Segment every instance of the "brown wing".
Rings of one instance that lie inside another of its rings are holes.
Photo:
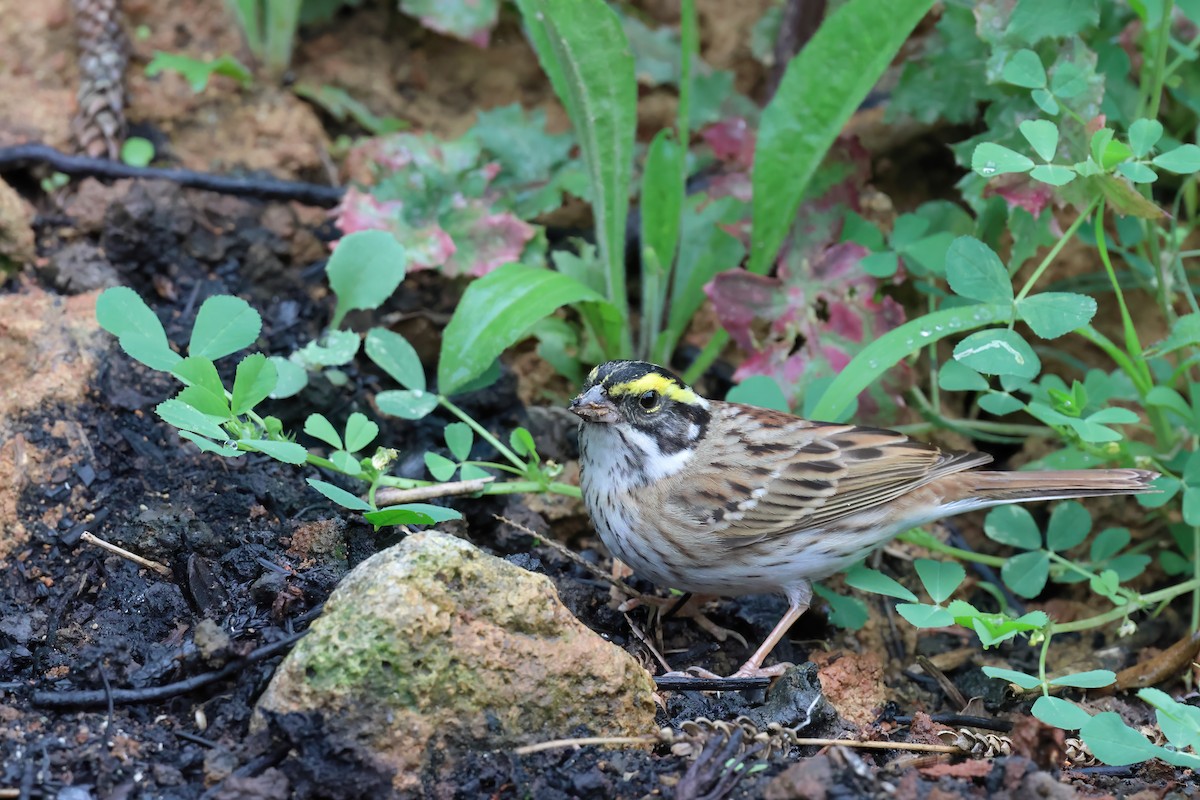
[[[752,541],[826,523],[882,505],[938,477],[985,464],[992,458],[982,453],[948,452],[893,431],[835,424],[809,422],[790,415],[735,404],[713,403],[713,416],[707,437],[696,453],[692,470],[664,493],[664,512],[695,527],[696,532]]]

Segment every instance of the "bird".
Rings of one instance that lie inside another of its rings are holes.
[[[895,431],[851,424],[812,421],[776,410],[704,398],[668,369],[644,361],[612,360],[595,367],[568,408],[578,416],[582,496],[593,524],[610,554],[656,585],[690,593],[721,596],[780,593],[789,601],[787,611],[762,644],[731,677],[778,677],[790,664],[762,664],[811,602],[813,584],[854,564],[901,532],[942,518],[1003,504],[1149,492],[1158,473],[1134,468],[1066,470],[988,471],[977,469],[993,460],[985,453],[945,450]]]

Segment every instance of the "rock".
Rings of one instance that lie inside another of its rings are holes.
[[[256,727],[263,727],[264,712],[318,711],[339,735],[365,746],[395,770],[394,786],[404,793],[414,793],[432,754],[441,763],[456,750],[506,748],[573,735],[628,736],[654,731],[653,682],[631,656],[586,628],[562,606],[549,580],[484,553],[461,539],[433,531],[408,536],[402,543],[372,556],[350,572],[326,602],[324,612],[277,670],[256,708]]]
[[[5,181],[0,180],[0,272],[18,268],[33,261],[36,255],[36,239],[32,224],[34,213],[33,207],[26,201]]]
[[[827,755],[819,755],[793,764],[771,781],[766,788],[764,796],[767,800],[825,800],[828,795],[828,788],[834,785],[834,771]]]

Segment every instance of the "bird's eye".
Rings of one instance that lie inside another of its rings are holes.
[[[646,410],[652,410],[657,407],[659,399],[659,392],[652,390],[650,390],[645,392],[640,396],[639,401],[640,406]]]

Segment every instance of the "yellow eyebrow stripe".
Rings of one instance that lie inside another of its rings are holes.
[[[635,380],[623,383],[608,389],[609,396],[619,396],[627,394],[641,394],[648,391],[655,391],[664,397],[686,404],[696,404],[699,400],[699,396],[690,389],[682,386],[670,379],[656,373],[649,373]]]

